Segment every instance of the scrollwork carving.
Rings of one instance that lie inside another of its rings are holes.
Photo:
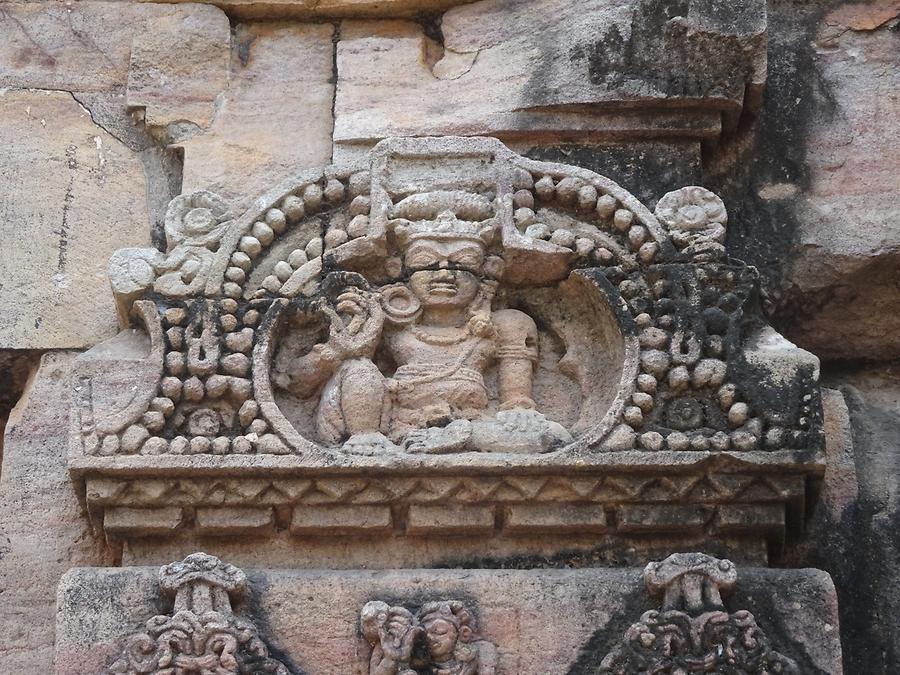
[[[738,576],[733,562],[698,553],[673,554],[664,561],[647,564],[644,575],[650,594],[663,596],[662,609],[646,611],[638,621],[628,628],[621,643],[602,660],[597,671],[599,675],[638,675],[642,673],[666,673],[672,675],[686,675],[690,673],[739,673],[749,675],[800,675],[797,665],[790,659],[774,650],[768,637],[758,625],[752,613],[746,610],[727,612],[721,597],[733,588]]]
[[[688,186],[665,194],[658,202],[655,211],[657,218],[668,227],[673,241],[677,248],[697,260],[716,260],[725,256],[724,242],[726,232],[727,214],[724,204],[720,198],[712,192],[699,186]]]
[[[231,602],[247,591],[247,576],[239,569],[205,553],[196,553],[161,568],[159,574],[160,591],[175,600],[172,613],[153,617],[147,621],[144,629],[125,638],[121,654],[106,670],[111,675],[289,675],[288,669],[271,655],[253,623],[234,615]]]

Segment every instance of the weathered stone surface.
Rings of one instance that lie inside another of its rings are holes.
[[[67,92],[7,91],[0,98],[0,165],[6,187],[0,198],[0,227],[7,244],[0,253],[0,348],[75,348],[87,346],[115,333],[117,324],[106,277],[107,256],[122,246],[149,244],[145,172],[139,159],[121,143],[92,122],[90,114]]]
[[[243,19],[257,19],[288,18],[311,21],[334,18],[347,17],[361,18],[366,17],[414,17],[437,12],[472,0],[215,0],[215,5],[225,10],[229,15]],[[169,2],[181,3],[196,2],[196,0],[165,0]],[[155,0],[139,0],[143,2],[152,2]]]
[[[255,623],[268,647],[289,669],[316,675],[368,672],[370,647],[359,633],[359,614],[369,600],[384,598],[415,613],[431,601],[462,600],[480,639],[497,645],[497,675],[559,675],[576,672],[598,672],[600,662],[642,612],[660,606],[648,594],[641,569],[617,569],[518,571],[505,570],[346,572],[248,571]],[[156,568],[74,569],[61,583],[57,675],[95,675],[119,652],[120,640],[152,615],[169,611],[157,600]],[[838,630],[834,592],[829,576],[816,570],[770,570],[741,567],[736,591],[725,602],[730,611],[749,610],[775,649],[797,662],[801,673],[842,674],[839,643],[831,638]]]
[[[820,504],[813,515],[808,536],[801,546],[789,550],[781,563],[792,566],[812,565],[830,571],[837,587],[841,618],[845,671],[850,672],[894,673],[900,666],[900,596],[897,592],[900,554],[895,534],[900,520],[900,488],[896,430],[900,422],[900,369],[895,365],[872,365],[864,367],[834,367],[824,375],[829,385],[840,385],[842,394],[827,389],[825,399],[826,421],[829,428],[828,469],[825,476]]]
[[[334,89],[332,59],[332,24],[243,24],[237,28],[232,55],[230,85],[218,102],[214,121],[205,132],[173,143],[184,150],[183,193],[210,189],[231,202],[237,213],[257,194],[264,192],[274,176],[292,174],[304,168],[326,164],[331,158],[332,106]]]
[[[884,152],[884,139],[896,136],[900,127],[897,97],[897,7],[895,2],[837,3],[826,6],[799,2],[770,4],[770,58],[765,104],[752,131],[708,166],[707,177],[723,172],[708,185],[723,197],[740,226],[729,229],[728,252],[758,267],[767,278],[768,304],[774,314],[774,324],[791,340],[825,359],[890,359],[898,356],[896,305],[898,301],[898,222],[894,196],[899,186],[896,152]]]
[[[213,6],[194,4],[179,6],[159,3],[99,2],[88,1],[67,4],[54,2],[4,2],[0,11],[0,32],[8,37],[0,47],[0,87],[55,89],[77,92],[106,92],[126,84],[133,59],[140,68],[151,65],[141,60],[156,39],[176,38],[165,56],[195,57],[212,55],[208,48],[216,39],[208,40],[224,23],[226,39],[229,26],[224,14]],[[208,69],[193,69],[201,64],[192,61],[181,63],[179,70],[171,60],[164,64],[157,62],[159,74],[175,78],[167,83],[171,89],[180,85],[196,87],[202,83],[196,76],[218,80],[221,76]],[[179,42],[174,32],[191,42],[202,40],[202,46]],[[140,83],[148,85],[151,81],[141,78]],[[133,38],[137,49],[133,51]]]
[[[28,383],[36,371],[40,358],[40,352],[27,350],[0,351],[0,470],[2,470],[2,438],[7,420],[12,409],[14,408]]]
[[[194,5],[186,11],[169,13],[148,18],[132,40],[127,87],[127,105],[144,109],[144,118],[147,125],[161,127],[174,123],[192,123],[202,127],[208,126],[214,115],[217,96],[228,87],[231,39],[230,25],[226,15],[215,7]]]
[[[831,96],[830,110],[814,119],[807,138],[807,164],[810,172],[809,185],[801,191],[791,184],[770,186],[774,198],[795,199],[799,228],[794,256],[787,264],[786,294],[801,315],[793,320],[788,335],[824,358],[861,359],[887,359],[900,357],[900,317],[895,310],[900,299],[900,224],[895,197],[900,187],[900,156],[895,152],[884,152],[884,141],[900,134],[900,51],[897,36],[900,7],[896,2],[885,0],[868,5],[843,4],[823,17],[814,44],[815,63]]]
[[[0,18],[3,34],[7,37],[0,48],[0,86],[9,87],[55,89],[86,92],[107,90],[126,83],[132,35],[142,19],[157,12],[158,6],[132,3],[116,3],[115,11],[110,11],[110,4],[101,2],[82,2],[70,4],[47,2],[23,2],[19,3],[3,3]]]
[[[732,127],[744,103],[745,86],[754,92],[765,79],[765,9],[762,3],[748,3],[725,19],[698,2],[668,11],[655,3],[551,0],[518,3],[512,11],[507,3],[489,0],[453,9],[441,18],[442,45],[435,44],[416,23],[343,23],[337,52],[339,80],[335,109],[335,139],[339,152],[351,153],[355,145],[369,145],[386,136],[435,134],[492,135],[510,139],[565,138],[577,133],[580,138],[607,138],[622,134],[716,138],[724,127]],[[670,110],[681,99],[692,99],[691,109]],[[533,30],[538,16],[542,30]]]
[[[0,673],[52,673],[55,612],[55,588],[61,575],[73,565],[113,565],[113,557],[106,549],[101,538],[95,537],[85,518],[66,469],[65,441],[68,431],[69,376],[75,353],[57,352],[44,355],[40,368],[8,420],[4,444],[2,472],[0,476],[0,629]]]

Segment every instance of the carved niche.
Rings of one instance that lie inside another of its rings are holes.
[[[223,504],[258,505],[255,495],[267,494],[266,506],[300,507],[313,494],[317,503],[370,503],[359,495],[379,493],[373,504],[458,501],[468,477],[480,476],[482,503],[539,503],[548,484],[566,483],[572,496],[552,499],[607,511],[615,504],[654,501],[710,504],[712,511],[732,502],[766,502],[759,530],[784,532],[786,519],[801,521],[807,480],[817,481],[823,471],[818,361],[781,338],[761,319],[755,270],[725,256],[726,209],[719,197],[698,186],[664,194],[653,213],[611,180],[577,167],[534,161],[514,154],[493,138],[388,139],[377,146],[364,166],[307,172],[260,197],[249,211],[236,218],[216,196],[203,191],[174,199],[165,218],[167,250],[124,249],[112,258],[111,281],[125,330],[82,356],[75,385],[71,469],[85,485],[92,514],[119,507],[193,507]],[[759,511],[739,517],[739,527],[753,529]]]
[[[622,641],[601,662],[596,673],[604,675],[635,675],[646,673],[738,673],[749,675],[800,675],[796,663],[773,649],[767,636],[757,623],[753,614],[746,610],[726,611],[722,598],[735,587],[738,572],[731,561],[718,559],[702,553],[677,553],[660,562],[650,562],[645,569],[644,578],[651,595],[663,597],[661,609],[646,611],[638,621],[628,628]]]

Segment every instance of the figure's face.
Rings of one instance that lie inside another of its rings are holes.
[[[455,626],[451,623],[442,619],[435,619],[426,625],[426,638],[429,651],[432,658],[438,661],[442,661],[452,656],[458,639],[458,631]]]
[[[465,241],[419,239],[412,242],[405,253],[405,266],[412,271],[409,283],[411,289],[423,306],[430,307],[444,306],[449,307],[466,307],[475,299],[479,291],[484,259],[484,250],[478,243]]]

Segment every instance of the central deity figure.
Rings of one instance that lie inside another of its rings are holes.
[[[315,425],[321,438],[356,451],[392,449],[400,442],[409,450],[423,452],[454,452],[470,449],[499,449],[500,440],[508,441],[505,451],[538,452],[569,439],[566,430],[536,412],[532,392],[533,374],[538,355],[538,331],[532,318],[516,309],[491,309],[504,264],[500,257],[488,255],[496,231],[492,202],[483,195],[459,191],[436,191],[411,195],[397,202],[390,211],[390,237],[402,257],[402,281],[372,290],[359,274],[338,273],[342,286],[332,303],[323,302],[321,308],[330,321],[329,338],[282,370],[278,384],[306,397],[320,393]],[[497,369],[497,415],[489,416],[490,398],[484,375],[493,364]]]

